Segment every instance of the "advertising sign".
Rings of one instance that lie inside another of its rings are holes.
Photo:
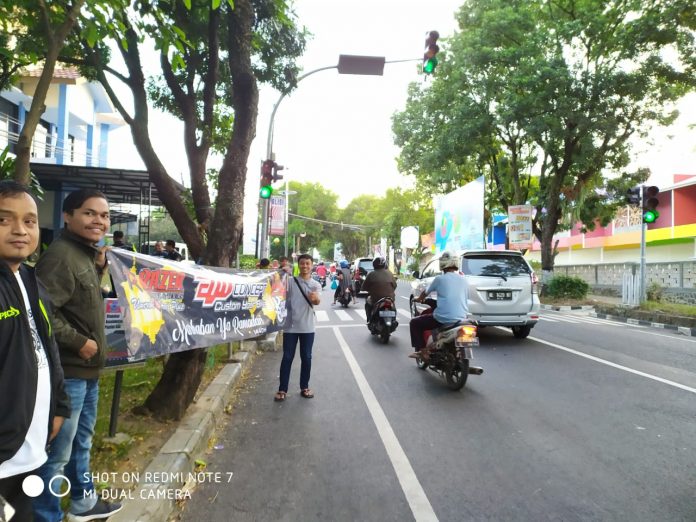
[[[112,346],[112,357],[136,361],[165,354],[206,347],[235,340],[258,337],[283,328],[287,317],[286,300],[287,285],[285,274],[276,271],[244,272],[185,264],[114,248],[107,254],[118,300],[107,301],[107,334],[113,335],[110,342],[116,342],[120,328],[125,333],[125,346]],[[118,326],[119,316],[123,318],[122,327]]]
[[[508,229],[509,248],[522,250],[532,248],[533,240],[532,228],[533,208],[531,205],[517,205],[508,207]]]
[[[269,234],[272,236],[281,236],[285,234],[285,198],[278,196],[272,196],[270,203],[270,219]]]
[[[400,248],[405,249],[414,249],[418,247],[419,234],[419,230],[417,226],[410,226],[406,227],[402,227],[400,237]]]
[[[444,196],[438,198],[435,202],[435,242],[437,254],[446,251],[457,252],[463,250],[485,248],[484,237],[484,177],[483,176]]]

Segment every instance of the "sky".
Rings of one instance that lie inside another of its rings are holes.
[[[336,70],[321,71],[301,81],[294,92],[283,99],[275,116],[274,149],[277,163],[285,166],[284,176],[291,180],[319,183],[339,196],[339,206],[344,206],[360,194],[383,195],[388,188],[411,186],[412,180],[398,173],[396,161],[399,151],[393,143],[391,116],[405,107],[408,83],[425,81],[417,62],[385,64],[384,76],[339,75]],[[340,54],[384,56],[387,61],[422,58],[426,33],[436,29],[443,38],[452,35],[456,28],[454,15],[463,0],[295,0],[295,9],[300,21],[313,35],[300,62],[303,73],[337,64]],[[692,94],[679,104],[683,116],[669,129],[654,129],[649,140],[635,142],[635,160],[631,167],[648,166],[654,173],[649,181],[662,187],[671,186],[673,174],[696,173],[696,130],[688,127],[696,123],[696,94]],[[245,214],[245,237],[253,236],[258,196],[260,165],[265,156],[271,110],[281,94],[268,87],[261,87],[256,134],[248,161]],[[151,125],[154,145],[171,174],[188,185],[187,165],[182,143],[183,127],[169,116],[153,114]],[[129,131],[122,129],[115,133],[109,161],[111,167],[143,168],[131,143]],[[155,71],[158,61],[154,55],[150,63]]]

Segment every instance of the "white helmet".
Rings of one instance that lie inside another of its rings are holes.
[[[439,260],[439,266],[441,271],[444,271],[445,269],[452,268],[458,269],[458,259],[452,256],[451,252],[443,252]]]

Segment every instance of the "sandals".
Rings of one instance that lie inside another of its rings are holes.
[[[274,397],[274,401],[279,402],[281,402],[285,400],[287,395],[287,392],[281,391],[277,391]]]
[[[311,389],[307,388],[308,389],[302,389],[300,393],[303,398],[305,398],[310,399],[314,397],[314,394]]]

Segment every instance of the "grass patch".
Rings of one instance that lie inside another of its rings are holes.
[[[639,308],[643,310],[659,312],[687,317],[696,317],[696,306],[690,305],[673,303],[650,301],[645,301]]]
[[[105,371],[100,378],[99,401],[91,458],[91,467],[93,472],[125,472],[142,471],[164,443],[176,429],[178,422],[163,422],[150,417],[132,414],[132,409],[136,406],[141,405],[158,382],[164,366],[164,357],[146,360],[142,365],[124,368],[117,428],[117,433],[124,433],[131,437],[129,441],[115,444],[107,440],[116,373],[113,369]],[[204,373],[198,394],[204,389],[224,365],[228,352],[227,344],[215,346],[209,349]],[[238,341],[234,346],[234,352],[239,349]]]

